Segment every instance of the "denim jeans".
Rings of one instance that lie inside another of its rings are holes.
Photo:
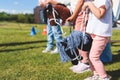
[[[53,49],[54,45],[54,41],[55,39],[57,43],[58,42],[62,40],[62,33],[61,26],[60,25],[52,26],[50,24],[48,19],[47,28],[47,36],[48,34],[47,38],[48,42],[47,43],[47,49]]]

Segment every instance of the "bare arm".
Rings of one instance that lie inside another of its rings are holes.
[[[78,2],[72,15],[73,17],[77,17],[78,14],[82,7],[84,0],[78,0]]]
[[[85,1],[83,8],[84,10],[87,6],[93,14],[99,19],[103,17],[106,11],[105,5],[102,6],[98,8],[94,5],[95,4],[90,1],[86,2]]]
[[[81,9],[84,2],[84,0],[78,0],[77,4],[73,13],[67,20],[68,21],[73,21],[71,22],[75,21],[76,18],[78,14]]]

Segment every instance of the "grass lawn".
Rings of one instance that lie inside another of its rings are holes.
[[[72,66],[71,62],[65,63],[61,63],[59,58],[59,54],[55,54],[53,55],[49,53],[44,54],[43,55],[42,50],[46,48],[47,39],[45,38],[48,36],[42,34],[43,27],[45,26],[44,24],[38,25],[40,24],[30,24],[16,23],[4,22],[0,22],[0,80],[82,80],[87,77],[92,73],[90,72],[86,72],[82,74],[76,74],[69,70],[69,67]],[[113,43],[111,49],[112,47],[113,58],[113,62],[105,64],[105,68],[106,68],[108,74],[112,76],[112,80],[120,80],[120,43]],[[113,33],[112,40],[120,40],[120,30],[113,30]],[[30,34],[32,26],[35,26],[35,31],[36,29],[37,33],[35,36],[30,36]],[[69,34],[69,27],[63,27],[63,30]]]

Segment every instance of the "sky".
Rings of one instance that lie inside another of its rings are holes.
[[[38,0],[1,0],[0,5],[0,12],[4,12],[2,11],[9,13],[14,13],[12,14],[19,13],[33,13],[33,9],[37,6],[38,6]]]
[[[0,12],[5,11],[3,12],[12,13],[33,13],[33,9],[37,6],[38,6],[38,0],[1,0],[0,5]],[[114,14],[117,14],[117,8],[119,4],[120,6],[120,0],[113,0],[113,4],[114,2],[113,7]]]

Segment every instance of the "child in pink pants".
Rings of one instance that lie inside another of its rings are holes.
[[[91,49],[89,54],[90,64],[93,74],[93,75],[85,79],[86,80],[110,80],[111,77],[107,75],[107,74],[105,70],[105,68],[101,60],[100,61],[100,56],[105,47],[108,42],[110,37],[111,37],[112,33],[112,11],[111,4],[110,0],[93,0],[95,1],[91,1],[85,2],[82,8],[84,10],[85,8],[89,8],[90,10],[88,22],[86,30],[86,32],[90,34],[93,40]]]

